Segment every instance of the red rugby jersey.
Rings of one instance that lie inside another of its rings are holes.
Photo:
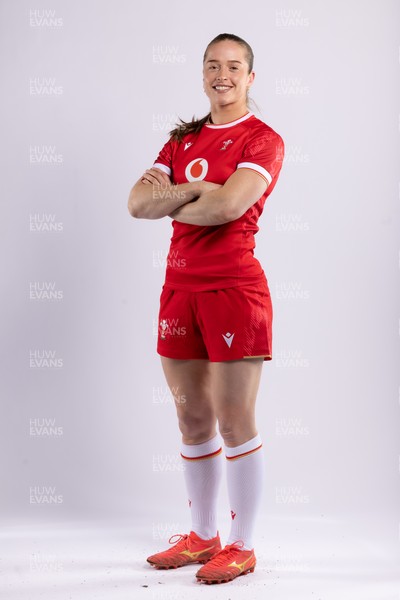
[[[284,153],[284,143],[279,134],[255,116],[251,111],[242,117],[229,123],[204,125],[199,134],[187,134],[181,143],[169,140],[162,149],[153,165],[170,175],[172,183],[179,184],[190,181],[203,180],[223,184],[237,168],[252,168],[269,182],[265,194],[238,219],[221,225],[209,226],[189,225],[172,220],[173,232],[166,267],[165,286],[177,289],[200,291],[225,288],[254,283],[264,275],[260,262],[254,257],[255,240],[254,236],[259,229],[257,222],[263,210],[265,200],[275,186],[282,164]]]

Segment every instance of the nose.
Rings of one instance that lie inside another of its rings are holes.
[[[226,80],[227,78],[226,74],[227,70],[227,68],[224,64],[223,66],[221,66],[220,72],[217,78],[219,80]]]

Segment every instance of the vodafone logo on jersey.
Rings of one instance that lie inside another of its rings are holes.
[[[189,163],[186,167],[185,172],[186,179],[190,182],[202,180],[206,177],[208,170],[208,163],[206,159],[202,158],[196,158]]]

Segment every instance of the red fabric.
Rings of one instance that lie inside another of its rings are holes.
[[[257,222],[262,212],[266,199],[272,191],[278,178],[284,154],[284,142],[276,132],[250,112],[240,119],[224,125],[205,125],[198,135],[190,134],[184,137],[183,142],[167,141],[158,156],[154,164],[169,173],[173,183],[178,184],[200,179],[223,184],[241,164],[247,163],[247,168],[253,168],[270,182],[263,196],[238,219],[222,225],[210,226],[190,225],[172,221],[173,231],[166,269],[165,286],[176,289],[198,291],[226,288],[258,282],[264,273],[259,261],[254,257],[255,240],[254,236],[259,229]]]
[[[272,360],[272,328],[273,312],[270,294],[265,276],[263,276],[258,285],[247,285],[228,288],[197,292],[173,289],[164,285],[161,295],[158,323],[158,333],[157,352],[163,356],[176,359],[206,359],[213,361],[239,360],[248,357],[264,357],[264,360]]]

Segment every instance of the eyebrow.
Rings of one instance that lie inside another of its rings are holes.
[[[237,60],[229,60],[226,62],[230,62],[233,63],[231,62],[242,64],[241,61]],[[206,61],[207,63],[212,62],[220,62],[216,59],[210,59]]]

